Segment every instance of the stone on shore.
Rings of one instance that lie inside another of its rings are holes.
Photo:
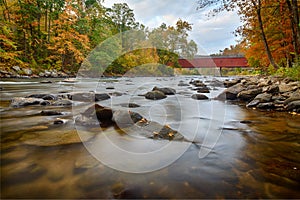
[[[294,111],[299,112],[300,110],[300,100],[296,100],[298,101],[293,101],[289,103],[288,104],[286,108],[288,111]]]
[[[217,98],[217,99],[222,100],[236,100],[238,94],[246,89],[244,85],[241,83],[239,83],[235,85],[224,90]]]
[[[297,91],[291,94],[291,96],[284,101],[285,106],[286,105],[294,101],[300,101],[300,90]]]
[[[254,100],[258,100],[260,102],[258,103],[263,103],[270,102],[272,98],[272,94],[264,93],[260,93],[262,94],[258,94],[254,99]]]
[[[239,93],[238,92],[237,98],[241,99],[245,101],[247,101],[251,100],[256,97],[256,96],[262,92],[262,89],[260,88],[256,88],[258,89],[252,89],[243,91]]]

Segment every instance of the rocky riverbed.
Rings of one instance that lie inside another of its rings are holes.
[[[272,96],[270,102],[276,96],[285,96],[284,102],[300,89],[296,82],[277,78],[257,77],[227,78],[198,76],[190,77],[140,77],[130,78],[70,79],[66,83],[61,79],[46,79],[50,82],[41,83],[42,79],[34,79],[1,81],[1,99],[0,103],[1,121],[1,197],[6,198],[67,198],[72,199],[85,198],[108,199],[127,198],[155,198],[173,199],[189,198],[193,199],[206,198],[299,198],[299,150],[300,117],[297,108],[287,110],[289,103],[283,105],[283,110],[259,108],[254,109],[245,107],[255,99],[260,99],[260,94]],[[265,81],[267,82],[260,92],[246,100],[245,92]],[[241,84],[243,89],[236,93],[231,91]],[[142,172],[148,172],[139,174],[127,172]]]

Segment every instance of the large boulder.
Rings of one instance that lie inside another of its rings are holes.
[[[10,106],[15,107],[20,107],[32,105],[36,105],[40,104],[43,100],[44,99],[36,98],[28,98],[20,97],[16,97],[12,99],[11,102]]]
[[[159,91],[165,94],[166,95],[175,95],[176,94],[176,90],[172,88],[166,87],[162,88],[156,87],[154,87],[152,91]]]
[[[157,100],[163,99],[167,97],[164,93],[160,91],[155,90],[147,93],[146,93],[145,97],[146,99]]]
[[[221,93],[217,98],[217,99],[222,100],[235,100],[237,99],[237,95],[244,90],[245,90],[245,86],[241,83],[239,83],[233,86],[228,88]]]
[[[237,97],[242,100],[247,101],[251,100],[256,97],[256,96],[262,92],[262,89],[261,88],[257,88],[257,89],[246,90],[239,93],[238,93]]]

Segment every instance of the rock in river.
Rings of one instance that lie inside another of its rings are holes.
[[[139,121],[143,119],[143,117],[139,114],[138,113],[126,110],[118,110],[113,113],[112,121],[120,128],[129,127],[127,126],[132,126]]]
[[[108,94],[104,93],[95,93],[97,94],[90,92],[86,93],[74,93],[69,95],[69,99],[74,100],[72,101],[89,102],[100,101],[110,99],[110,96]]]
[[[16,97],[11,100],[11,104],[9,104],[13,107],[20,107],[32,105],[36,105],[40,104],[43,100],[44,99],[34,98],[26,98],[20,97]]]
[[[73,103],[69,100],[63,99],[64,100],[59,100],[53,103],[52,105],[57,106],[71,106],[72,104]]]
[[[154,87],[152,91],[159,91],[165,94],[166,95],[175,95],[176,94],[176,90],[172,88],[164,87],[165,88]]]
[[[167,97],[165,94],[159,91],[155,90],[156,91],[153,91],[146,93],[145,97],[146,99],[157,100],[163,99]]]
[[[97,104],[94,105],[90,107],[83,113],[81,114],[84,115],[86,117],[90,118],[94,118],[96,116],[99,121],[102,122],[112,122],[112,120],[113,112],[111,108],[101,106]]]
[[[41,112],[41,115],[46,116],[53,116],[58,115],[62,115],[64,114],[58,111],[52,110],[45,110]]]
[[[197,100],[205,100],[209,99],[206,95],[200,94],[193,94],[191,98]]]

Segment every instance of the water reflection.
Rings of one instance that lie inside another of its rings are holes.
[[[119,103],[133,102],[141,106],[131,109],[151,120],[166,124],[179,131],[188,139],[199,143],[179,142],[173,143],[174,152],[182,145],[186,145],[186,151],[169,166],[150,173],[137,174],[125,173],[110,168],[97,160],[84,146],[89,144],[98,151],[107,150],[107,156],[114,157],[120,156],[118,152],[110,152],[110,145],[104,142],[103,137],[107,137],[119,147],[131,152],[150,153],[168,145],[170,141],[159,141],[142,138],[133,138],[128,134],[120,134],[120,130],[111,127],[104,129],[98,127],[88,130],[83,128],[78,135],[74,126],[71,108],[57,107],[46,107],[42,109],[57,110],[66,114],[62,117],[69,122],[59,126],[52,124],[55,117],[38,115],[42,108],[35,106],[13,109],[8,107],[8,100],[15,96],[24,96],[34,93],[45,93],[45,87],[50,94],[59,91],[72,91],[72,84],[65,84],[59,81],[48,86],[35,83],[23,84],[2,84],[1,101],[1,192],[2,198],[157,198],[300,198],[298,190],[300,183],[300,150],[299,146],[300,136],[300,117],[284,113],[263,112],[245,109],[239,106],[218,101],[195,101],[186,94],[177,94],[159,102],[147,100],[139,95],[151,90],[153,85],[143,83],[148,82],[172,87],[179,91],[190,91],[177,86],[180,80],[188,82],[192,77],[178,77],[155,80],[140,78],[120,79],[105,81],[99,81],[87,80],[80,89],[87,92],[92,88],[101,92],[107,92],[106,86],[114,86],[115,90],[109,92],[121,92],[123,96],[115,96],[111,99],[101,102],[102,105],[120,108]],[[199,152],[204,142],[210,151],[205,157],[199,159]],[[130,161],[131,167],[126,163],[127,168],[139,167],[142,163],[138,159]],[[148,159],[149,163],[158,162],[167,162],[160,156]],[[88,105],[77,104],[78,113],[83,111]],[[214,96],[223,89],[218,88],[210,96]],[[147,154],[141,158],[147,160]],[[115,158],[115,162],[121,161]]]

